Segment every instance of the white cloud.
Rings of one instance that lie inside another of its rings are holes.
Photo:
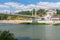
[[[10,13],[10,10],[0,10],[0,13],[6,13],[6,14]]]
[[[8,6],[4,5],[0,5],[0,8],[10,8]]]
[[[39,8],[47,8],[45,9],[51,8],[55,9],[56,8],[60,9],[60,2],[40,2],[36,5],[39,6],[41,7]]]
[[[60,9],[60,2],[38,2],[40,3],[34,4],[22,5],[24,6],[20,5],[21,6],[23,7],[20,7],[21,11],[26,10],[24,11],[28,10],[32,10],[32,8],[39,9]],[[19,8],[18,7],[18,9],[19,9]]]
[[[20,3],[12,2],[8,2],[6,3],[5,3],[1,5],[0,4],[0,8],[10,8],[11,7],[15,9],[15,12],[22,11],[26,11],[30,10],[29,11],[33,9],[31,8],[40,9],[51,9],[49,8],[53,9],[51,8],[56,9],[60,9],[60,2],[39,2],[36,4],[31,4],[25,5]]]
[[[17,8],[21,5],[19,3],[11,2],[6,2],[8,3],[4,3],[5,5],[15,8]]]

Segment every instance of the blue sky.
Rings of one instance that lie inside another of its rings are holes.
[[[0,0],[0,12],[2,12],[11,11],[9,10],[16,12],[22,11],[26,11],[30,10],[28,11],[32,10],[32,6],[33,7],[37,9],[43,8],[44,9],[54,8],[55,10],[56,8],[60,9],[60,0]]]
[[[60,2],[60,0],[0,0],[0,4],[7,2],[16,2],[24,4],[35,4],[39,2]]]

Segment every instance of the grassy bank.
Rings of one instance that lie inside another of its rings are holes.
[[[59,26],[60,26],[60,23],[57,23],[55,24],[52,25]]]
[[[29,23],[25,22],[27,23],[20,23],[22,24],[33,25],[49,25],[45,23]]]

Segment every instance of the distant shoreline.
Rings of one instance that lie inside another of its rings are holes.
[[[0,24],[16,24],[27,23],[32,23],[32,20],[0,20]],[[60,21],[38,21],[38,23],[42,23],[51,24],[55,24],[60,23]]]
[[[20,20],[0,20],[0,24],[19,24],[25,22],[30,22],[32,21]]]

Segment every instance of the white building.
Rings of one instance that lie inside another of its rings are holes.
[[[52,16],[55,14],[56,14],[56,10],[52,9],[48,9],[50,10],[47,10],[46,15],[41,18],[44,19],[46,21],[50,21]]]

